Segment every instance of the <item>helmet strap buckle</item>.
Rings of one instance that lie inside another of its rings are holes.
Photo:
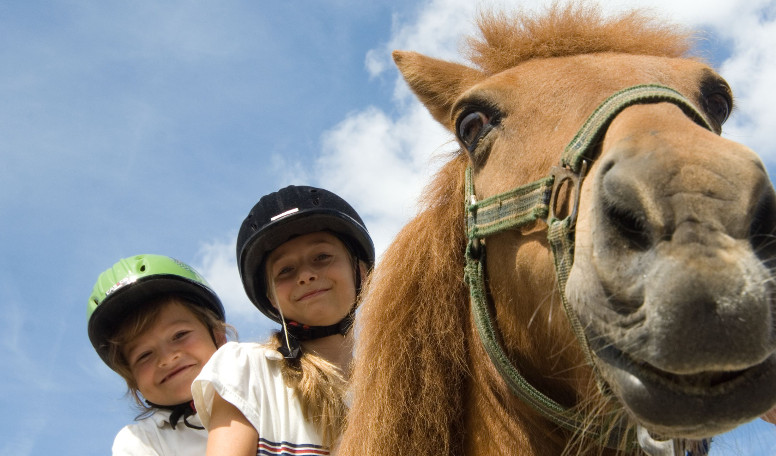
[[[294,361],[298,360],[301,356],[301,346],[298,340],[294,336],[287,333],[285,337],[281,338],[281,346],[277,350],[285,359],[290,361]]]

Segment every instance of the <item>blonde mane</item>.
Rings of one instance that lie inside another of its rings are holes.
[[[460,441],[451,442],[451,430],[459,428],[462,411],[460,405],[466,367],[465,342],[461,336],[468,318],[468,307],[449,303],[467,303],[468,291],[463,281],[462,265],[465,239],[458,195],[463,193],[463,172],[467,158],[458,155],[440,171],[433,185],[428,188],[425,200],[426,209],[401,231],[373,274],[357,324],[367,332],[359,334],[356,357],[363,361],[356,364],[354,377],[361,379],[354,386],[355,395],[362,401],[359,413],[348,416],[349,425],[357,426],[361,423],[380,423],[381,429],[360,429],[359,433],[382,436],[377,442],[400,441],[415,432],[428,437],[441,455],[459,448]],[[395,454],[389,446],[379,443],[362,449],[359,454]],[[379,303],[402,303],[395,306],[376,305]]]
[[[513,67],[524,61],[533,59],[608,52],[666,57],[685,57],[693,46],[692,32],[678,29],[676,25],[662,25],[658,19],[638,10],[626,13],[618,17],[604,18],[598,9],[591,6],[577,6],[570,4],[562,8],[556,6],[547,10],[545,15],[537,16],[517,14],[511,16],[493,13],[483,13],[478,20],[481,37],[471,37],[467,40],[469,60],[487,74],[494,74]]]
[[[392,455],[462,454],[464,439],[464,398],[470,376],[467,357],[470,341],[464,337],[470,325],[469,296],[463,273],[466,240],[463,209],[464,173],[469,157],[459,152],[439,172],[424,193],[421,211],[398,235],[384,255],[371,280],[357,323],[359,330],[352,386],[355,402],[348,419],[347,430],[340,450],[341,454]],[[479,19],[481,38],[469,39],[470,61],[486,74],[495,74],[530,59],[600,52],[616,52],[665,56],[684,56],[692,46],[688,33],[663,26],[645,14],[636,12],[606,21],[594,7],[554,7],[541,17],[486,14]]]

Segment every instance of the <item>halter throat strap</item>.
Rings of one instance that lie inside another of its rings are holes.
[[[549,176],[480,201],[476,197],[471,167],[467,168],[464,203],[467,222],[467,238],[465,275],[470,292],[471,310],[477,331],[489,357],[512,393],[554,423],[572,431],[580,433],[609,447],[617,448],[624,437],[630,446],[635,444],[635,436],[624,433],[619,422],[613,417],[601,417],[597,426],[586,425],[584,417],[556,402],[532,386],[512,363],[500,343],[501,338],[488,305],[485,264],[485,239],[494,234],[523,227],[542,220],[548,224],[548,239],[553,255],[558,287],[564,310],[585,353],[587,361],[596,371],[592,353],[582,327],[575,312],[569,307],[565,293],[565,285],[573,262],[574,248],[574,230],[581,186],[589,163],[596,158],[602,138],[613,119],[626,108],[635,105],[668,102],[677,106],[690,118],[702,127],[712,130],[704,116],[678,91],[661,85],[638,85],[620,91],[607,98],[590,116],[564,150],[559,166],[553,168]],[[571,209],[566,217],[560,218],[556,213],[556,197],[567,183],[572,189]],[[684,448],[687,441],[677,440],[674,449]],[[599,376],[599,387],[606,392],[607,388]]]

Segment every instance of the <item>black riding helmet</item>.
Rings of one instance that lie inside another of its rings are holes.
[[[273,321],[281,323],[281,317],[267,297],[267,285],[265,281],[264,263],[268,254],[283,243],[297,236],[320,231],[329,231],[338,237],[358,260],[364,261],[370,269],[374,265],[375,257],[373,242],[360,216],[348,203],[337,195],[324,189],[306,186],[295,186],[291,185],[262,197],[242,223],[237,239],[236,250],[238,269],[246,292],[249,298],[258,309]]]

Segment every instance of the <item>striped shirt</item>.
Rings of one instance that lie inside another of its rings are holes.
[[[302,412],[301,405],[294,391],[286,386],[281,373],[283,358],[278,352],[256,343],[243,343],[229,342],[218,349],[202,370],[191,386],[197,412],[204,426],[209,429],[214,395],[216,391],[222,398],[236,407],[255,428],[259,436],[258,455],[317,456],[329,454],[329,448],[322,446],[322,440],[313,423],[307,421]]]

